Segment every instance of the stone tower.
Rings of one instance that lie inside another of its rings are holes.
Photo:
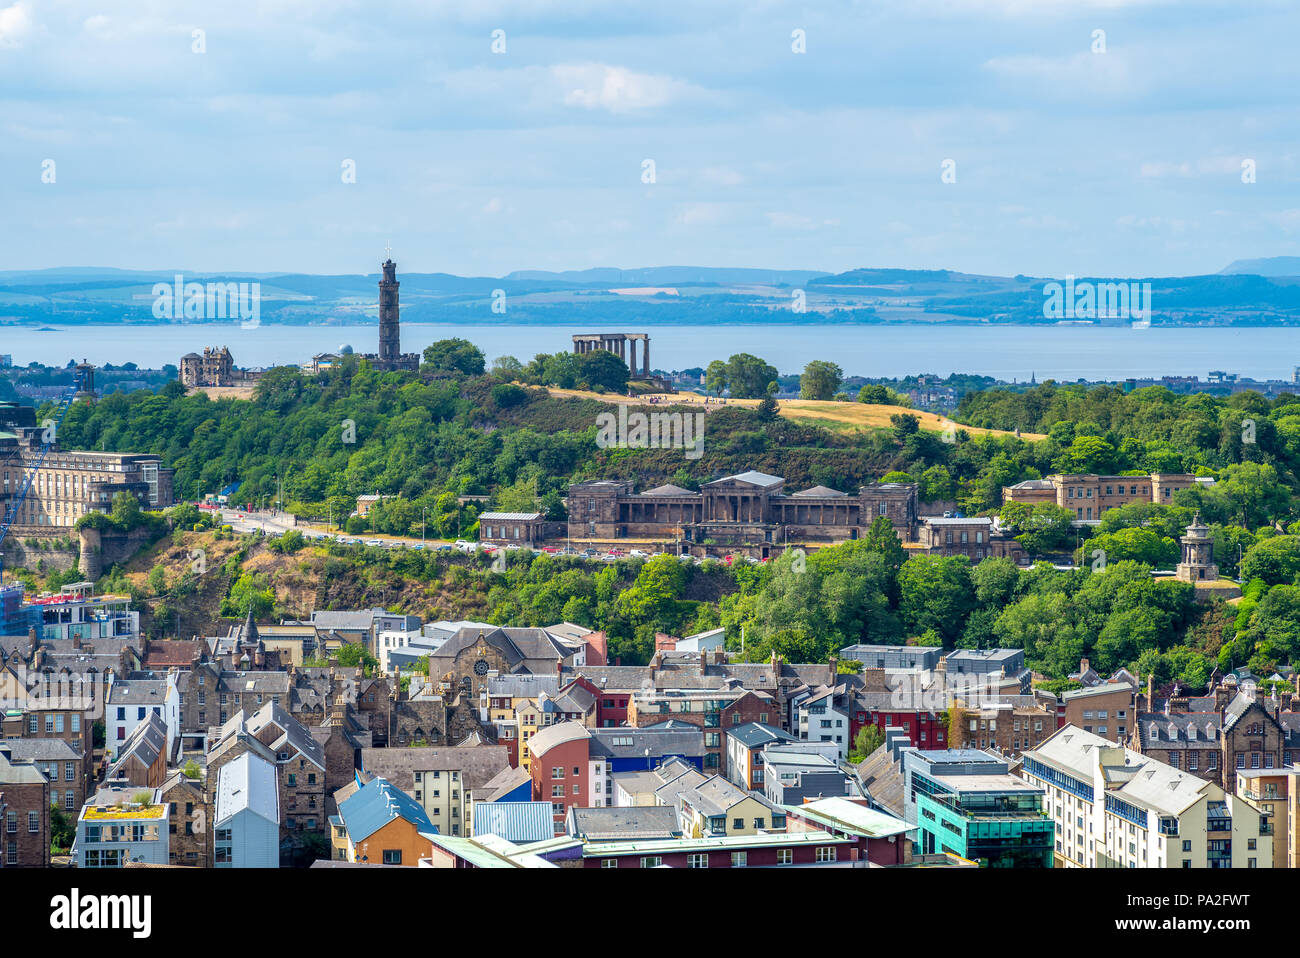
[[[1185,536],[1181,537],[1182,561],[1176,566],[1176,578],[1181,581],[1192,582],[1217,580],[1219,573],[1218,567],[1213,561],[1213,542],[1209,535],[1209,528],[1201,523],[1198,512],[1196,513],[1191,524],[1187,527]]]
[[[379,283],[379,361],[391,368],[395,368],[401,357],[399,311],[399,283],[395,277],[395,264],[390,258],[382,264],[382,277]]]

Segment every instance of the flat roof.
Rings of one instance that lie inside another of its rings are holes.
[[[763,833],[755,835],[728,836],[601,843],[588,842],[583,848],[583,857],[602,857],[618,855],[639,855],[731,850],[754,848],[851,843],[854,839],[837,837],[823,831],[811,831],[803,833]]]

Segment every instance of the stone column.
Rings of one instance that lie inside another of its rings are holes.
[[[649,379],[650,373],[649,348],[650,339],[647,334],[642,340],[643,348],[642,347],[643,376]]]

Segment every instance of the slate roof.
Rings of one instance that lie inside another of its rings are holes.
[[[430,655],[430,677],[449,671],[450,663],[459,653],[476,645],[481,634],[487,645],[500,653],[514,672],[525,671],[541,674],[556,672],[556,663],[573,653],[544,629],[497,627],[485,629],[470,627],[459,630]]]
[[[765,800],[740,788],[720,775],[715,775],[703,782],[683,790],[678,797],[679,803],[686,803],[705,816],[725,815],[731,808],[750,797],[767,804]]]
[[[66,740],[58,738],[13,738],[0,740],[0,749],[9,751],[14,762],[19,763],[38,761],[58,761],[81,760],[82,752],[74,749]]]
[[[362,841],[397,818],[402,818],[412,823],[422,832],[436,833],[437,829],[421,805],[408,795],[381,777],[376,777],[339,805],[339,814],[353,843]]]
[[[531,783],[531,777],[525,769],[507,765],[483,785],[474,789],[476,802],[483,802],[492,803],[499,802],[502,798],[523,785]]]
[[[893,760],[891,752],[886,745],[882,744],[856,767],[855,772],[860,784],[871,801],[897,817],[902,817],[904,810],[904,778],[899,767]]]
[[[797,741],[797,738],[774,726],[753,722],[728,729],[727,735],[737,740],[748,749],[760,748],[773,743]]]
[[[700,494],[673,484],[665,484],[641,493],[646,496],[699,496]]]
[[[652,761],[668,756],[682,755],[689,756],[702,756],[704,752],[703,729],[688,725],[682,728],[663,728],[654,726],[647,728],[620,727],[591,729],[589,752],[593,758],[600,756],[608,758],[647,758],[645,750],[649,750],[648,760]],[[631,738],[631,744],[622,744]]]
[[[511,673],[488,679],[489,697],[535,698],[542,691],[553,694],[559,689],[560,677],[555,674],[536,675],[528,673]]]
[[[705,484],[710,485],[732,481],[738,481],[762,487],[769,487],[784,482],[783,478],[753,470],[749,470],[744,472],[720,478]]]
[[[164,705],[167,683],[165,679],[129,679],[131,680],[114,681],[109,688],[105,704],[109,706],[150,705]]]
[[[567,829],[571,835],[591,841],[604,841],[666,839],[681,837],[682,832],[675,809],[667,806],[634,806],[630,807],[575,807],[570,809]]]
[[[281,733],[272,743],[270,747],[277,753],[284,750],[286,745],[291,746],[321,769],[325,769],[325,758],[320,744],[305,726],[280,706],[270,701],[245,720],[245,728],[254,736],[269,725],[273,725],[279,729]]]
[[[791,498],[817,498],[848,497],[848,494],[822,485],[818,485],[813,487],[791,494]]]
[[[117,777],[113,773],[131,758],[135,758],[147,768],[152,766],[159,756],[165,754],[167,742],[167,732],[166,725],[162,718],[150,711],[145,719],[141,721],[123,743],[118,759],[107,774],[109,778]]]
[[[480,789],[509,766],[508,751],[505,746],[488,745],[470,747],[446,746],[366,748],[361,750],[360,767],[389,781],[396,787],[408,792],[413,791],[416,786],[413,773],[432,771],[460,771],[463,790]]]

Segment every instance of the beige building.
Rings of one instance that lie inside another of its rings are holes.
[[[1055,819],[1054,867],[1123,868],[1265,868],[1274,866],[1273,826],[1259,806],[1239,795],[1230,795],[1216,784],[1118,745],[1097,735],[1068,724],[1034,750],[1023,753],[1020,774],[1026,781],[1045,790],[1044,810]]]
[[[506,746],[473,745],[475,746],[362,748],[360,763],[366,775],[377,775],[412,797],[421,805],[442,835],[469,836],[470,791],[484,787],[510,764]]]
[[[1297,857],[1300,847],[1297,838],[1300,827],[1300,768],[1288,765],[1282,768],[1265,770],[1238,770],[1236,793],[1257,805],[1266,818],[1273,833],[1274,847],[1273,868],[1293,868],[1300,867]]]
[[[1078,521],[1098,521],[1106,510],[1136,502],[1172,504],[1174,494],[1193,485],[1197,478],[1189,474],[1156,474],[1129,476],[1088,474],[1055,474],[1039,480],[1028,480],[1002,489],[1003,501],[1024,503],[1029,505],[1050,502],[1074,512]]]

